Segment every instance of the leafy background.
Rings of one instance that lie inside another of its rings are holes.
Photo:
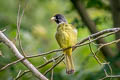
[[[26,53],[26,55],[30,55],[39,54],[43,52],[46,52],[54,49],[58,49],[59,47],[56,41],[54,36],[56,31],[56,27],[57,25],[53,22],[50,21],[50,19],[54,14],[59,13],[63,14],[67,19],[69,23],[72,23],[77,28],[78,32],[78,41],[79,41],[91,34],[85,25],[81,20],[81,19],[74,8],[70,0],[21,0],[22,10],[24,7],[25,2],[27,3],[27,7],[25,9],[25,13],[22,19],[21,27],[20,31],[22,44],[24,49]],[[98,80],[98,79],[103,77],[104,76],[103,67],[100,66],[93,57],[89,49],[88,45],[86,45],[75,50],[73,53],[74,62],[76,71],[75,74],[69,75],[66,74],[65,69],[65,65],[61,62],[54,70],[54,80]],[[111,28],[113,24],[112,22],[112,18],[111,14],[108,0],[82,0],[83,4],[85,4],[86,10],[87,8],[88,13],[92,19],[96,24],[98,29],[101,30],[109,28]],[[0,30],[6,29],[5,33],[7,37],[8,36],[10,40],[14,41],[16,34],[16,23],[17,17],[18,5],[19,1],[17,0],[0,0]],[[27,69],[23,64],[19,63],[18,63],[14,65],[13,65],[0,73],[0,80],[12,80],[16,77],[19,70],[23,71]],[[4,65],[16,60],[16,58],[13,54],[10,49],[1,43],[0,44],[0,50],[2,54],[2,56],[0,56],[0,67],[4,66]],[[44,61],[43,57],[36,57],[38,58],[28,59],[36,66],[37,66],[44,63]],[[22,80],[35,80],[36,78],[30,73],[26,75],[25,75],[20,79]],[[55,53],[45,56],[48,60],[49,59],[58,55],[61,54],[60,51],[59,53]],[[50,67],[51,67],[52,64],[51,64],[39,70],[43,72]],[[110,41],[114,40],[114,35],[104,39],[108,40],[106,41]],[[111,45],[112,49],[115,51],[117,50],[113,47],[116,45]],[[104,58],[101,53],[100,51],[99,53],[100,56],[103,60]],[[93,44],[92,47],[95,51],[97,49],[96,48]],[[50,73],[46,76],[50,79]]]

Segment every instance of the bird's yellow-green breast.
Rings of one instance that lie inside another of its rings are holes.
[[[64,24],[60,24],[57,28],[57,31],[55,36],[57,41],[61,48],[65,48],[75,45],[77,41],[77,32],[75,28],[75,26],[74,28],[71,24],[63,23]]]

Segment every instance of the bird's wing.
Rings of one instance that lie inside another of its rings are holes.
[[[61,48],[67,48],[69,44],[69,36],[66,32],[62,31],[63,32],[57,32],[55,36],[58,43]]]
[[[77,30],[72,24],[68,24],[68,26],[70,26],[72,28],[70,32],[69,30],[70,34],[69,32],[70,35],[70,38],[72,43],[71,46],[75,45],[77,42]]]

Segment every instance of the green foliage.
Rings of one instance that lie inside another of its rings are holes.
[[[25,11],[24,17],[22,19],[21,27],[20,31],[22,44],[24,49],[26,53],[26,55],[31,55],[38,54],[49,51],[49,50],[58,49],[59,47],[56,41],[54,36],[56,31],[56,24],[50,21],[50,19],[54,14],[59,13],[64,14],[66,17],[69,23],[72,23],[77,27],[78,31],[78,41],[88,36],[89,35],[89,31],[81,20],[77,13],[74,9],[70,1],[68,0],[28,0],[26,1],[27,5]],[[75,65],[76,70],[75,74],[71,75],[67,75],[65,72],[65,65],[62,63],[57,66],[54,70],[54,80],[96,80],[102,77],[103,77],[103,71],[102,69],[93,57],[90,51],[88,46],[84,46],[75,50],[73,54]],[[18,5],[18,1],[16,0],[0,0],[0,30],[7,29],[5,33],[9,38],[10,40],[14,41],[16,34],[16,25]],[[87,4],[86,5],[89,14],[96,24],[98,29],[101,30],[112,27],[112,22],[111,15],[109,11],[106,11],[106,6],[109,6],[103,3],[106,3],[100,0],[86,0]],[[26,68],[23,64],[19,63],[14,65],[13,65],[0,73],[0,80],[12,80],[16,77],[19,70],[25,70]],[[0,56],[0,68],[6,64],[7,64],[15,60],[17,60],[16,59],[12,53],[11,50],[1,43],[0,44],[0,50],[3,54],[3,56]],[[39,58],[28,59],[36,66],[40,65],[44,63],[43,57],[37,57]],[[30,73],[21,78],[21,80],[35,80],[36,78]],[[53,54],[46,56],[44,56],[48,59],[62,53],[53,53]],[[42,72],[51,67],[52,64],[51,64],[39,70]],[[110,37],[105,39],[108,41],[112,41],[114,39],[114,35]],[[25,2],[22,0],[21,5],[22,5],[22,9],[20,10],[23,10]],[[96,50],[96,46],[92,46],[94,50]],[[50,78],[50,72],[46,77]],[[112,45],[113,50],[115,50],[114,45]],[[100,11],[99,8],[103,8]],[[17,43],[17,47],[19,48],[18,45]]]

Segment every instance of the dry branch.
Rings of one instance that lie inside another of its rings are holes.
[[[72,46],[73,50],[75,50],[76,48],[84,45],[86,45],[90,43],[93,42],[101,38],[103,38],[111,35],[120,31],[120,28],[111,28],[111,29],[106,29],[106,30],[101,31],[94,34],[93,34],[83,39],[77,43],[75,46]],[[47,55],[55,52],[59,52],[69,48],[65,48],[65,49],[55,49],[55,50],[51,50],[52,51],[44,52],[45,53],[37,54],[37,55],[26,56],[26,58],[34,58],[34,57],[44,56],[44,55]],[[17,63],[25,59],[25,58],[22,59],[19,59],[20,60],[14,61],[14,62],[10,63],[1,68],[0,71],[1,71],[12,65]],[[94,40],[91,40],[90,42],[86,42],[86,41],[89,41],[89,38]],[[99,49],[100,50],[101,48]],[[106,34],[106,35],[105,34]],[[86,42],[86,43],[85,43]],[[70,48],[70,47],[69,47]]]
[[[120,78],[120,75],[108,75],[103,78],[98,80],[104,80],[108,78]]]
[[[25,57],[25,52],[22,46],[21,38],[20,38],[20,27],[21,27],[22,18],[24,16],[25,8],[26,8],[27,2],[24,3],[24,8],[23,7],[22,14],[20,15],[21,5],[19,1],[18,15],[17,15],[17,34],[16,34],[16,39],[15,40],[17,41],[18,40],[20,49],[22,51],[23,56]],[[20,1],[20,0],[19,0]]]
[[[46,71],[44,72],[44,76],[45,75],[53,69],[61,62],[62,62],[65,57],[63,55],[63,57],[50,68]]]
[[[19,62],[23,60],[23,58],[19,59],[6,65],[1,68],[0,71],[2,71],[8,67]],[[25,58],[24,57],[24,59],[25,59]]]
[[[52,62],[53,62],[53,59],[56,60],[63,56],[63,55],[64,54],[60,55],[47,61],[47,62],[37,67],[37,69],[39,69],[47,65]],[[15,79],[18,79],[27,73],[31,71],[30,70],[26,70]]]
[[[21,55],[21,54],[16,47],[12,42],[13,41],[10,41],[0,30],[0,40],[12,50],[14,54],[18,59],[25,59],[23,60],[22,61],[22,62],[34,75],[39,79],[44,80],[48,80],[45,76],[40,73],[30,62],[26,59],[23,58],[25,57]]]

